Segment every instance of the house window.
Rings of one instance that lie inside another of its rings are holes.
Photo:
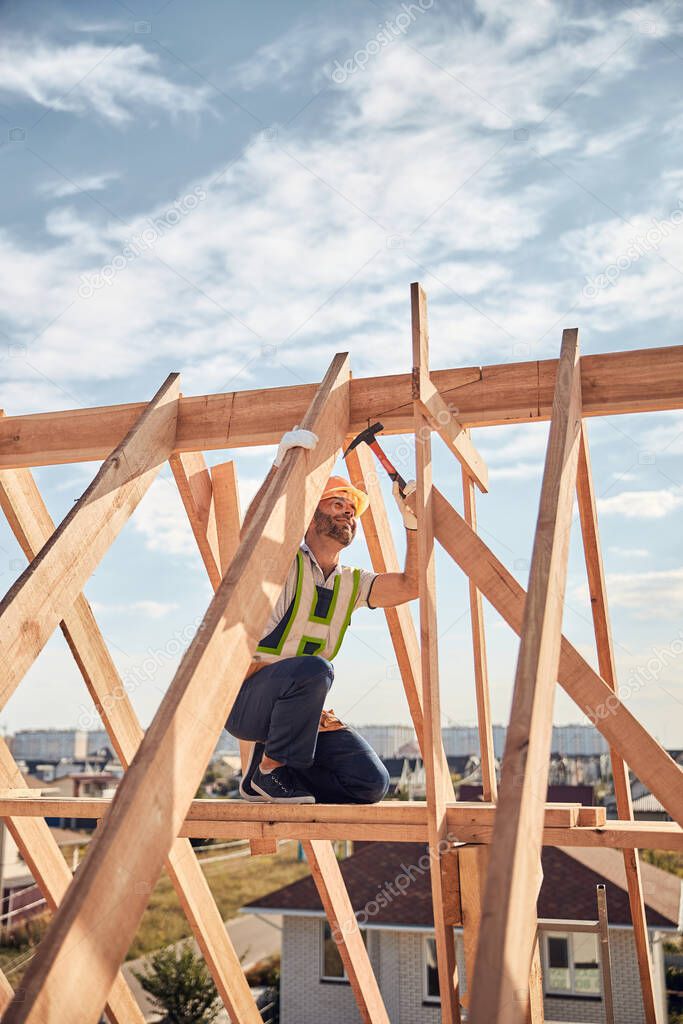
[[[545,991],[549,994],[561,994],[581,996],[599,996],[601,992],[597,934],[593,933],[580,933],[546,933],[544,937],[545,945]]]
[[[425,937],[423,945],[423,996],[425,1002],[440,1003],[438,972],[436,945],[435,939]]]
[[[337,945],[333,939],[329,923],[326,921],[322,922],[321,943],[321,981],[348,982],[348,978]],[[367,932],[361,929],[360,933],[364,943],[367,947]]]

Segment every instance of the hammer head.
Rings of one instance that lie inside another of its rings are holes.
[[[371,444],[375,439],[377,434],[383,430],[383,423],[377,422],[358,434],[343,453],[345,459],[348,453],[361,443]]]

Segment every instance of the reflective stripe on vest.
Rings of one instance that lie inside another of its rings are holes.
[[[328,613],[324,616],[316,616],[318,593],[310,562],[300,549],[297,553],[297,575],[295,595],[288,618],[277,646],[270,647],[262,643],[256,649],[258,660],[268,661],[305,654],[317,654],[331,661],[337,654],[353,613],[360,585],[360,570],[344,567],[335,576]]]

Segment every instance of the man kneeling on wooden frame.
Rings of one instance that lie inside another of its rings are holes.
[[[368,496],[342,477],[332,476],[328,481],[249,670],[227,720],[226,729],[237,738],[255,742],[239,789],[244,800],[283,803],[372,803],[381,800],[387,792],[390,776],[374,751],[360,735],[323,707],[334,678],[333,660],[339,650],[353,612],[360,608],[393,607],[418,597],[416,518],[394,485],[394,493],[407,530],[405,572],[377,574],[339,564],[339,555],[356,535],[358,518],[368,507]],[[296,447],[314,448],[318,438],[310,432],[296,428],[283,436],[274,465],[278,466],[289,449]],[[415,488],[412,482],[406,489],[407,495]]]

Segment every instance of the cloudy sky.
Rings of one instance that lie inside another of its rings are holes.
[[[3,3],[0,39],[0,205],[0,360],[3,407],[10,414],[142,400],[152,395],[171,369],[181,371],[184,395],[320,380],[334,352],[349,350],[355,376],[406,371],[410,366],[409,283],[420,279],[429,295],[433,367],[503,363],[558,355],[562,327],[578,325],[584,353],[680,344],[679,312],[683,270],[683,176],[679,158],[683,124],[683,24],[678,3],[453,2],[449,0],[258,3],[106,1],[101,3]],[[665,744],[682,747],[683,601],[683,415],[670,413],[590,421],[590,432],[619,668],[630,706]],[[135,679],[132,702],[147,725],[211,595],[171,477],[164,472],[86,588],[123,676]],[[491,491],[478,502],[484,538],[523,583],[528,572],[547,425],[480,429],[473,439],[490,463]],[[353,723],[409,721],[380,612],[357,614],[337,667],[331,704]],[[50,642],[0,717],[2,727],[96,725],[80,678],[59,635]],[[455,567],[439,560],[443,724],[475,720],[466,588]],[[507,720],[518,642],[492,611],[487,620],[494,720]],[[590,660],[595,661],[581,549],[573,543],[564,630]],[[97,468],[89,464],[36,470],[36,477],[56,520],[65,515]],[[272,450],[209,453],[210,463],[236,456],[245,505],[269,466]],[[24,560],[5,524],[0,529],[0,573],[6,588],[24,567]],[[435,442],[436,482],[458,504],[459,469]],[[386,442],[407,477],[414,473],[408,446],[399,437]],[[555,721],[581,721],[581,715],[560,692]],[[347,560],[368,565],[360,539]]]

